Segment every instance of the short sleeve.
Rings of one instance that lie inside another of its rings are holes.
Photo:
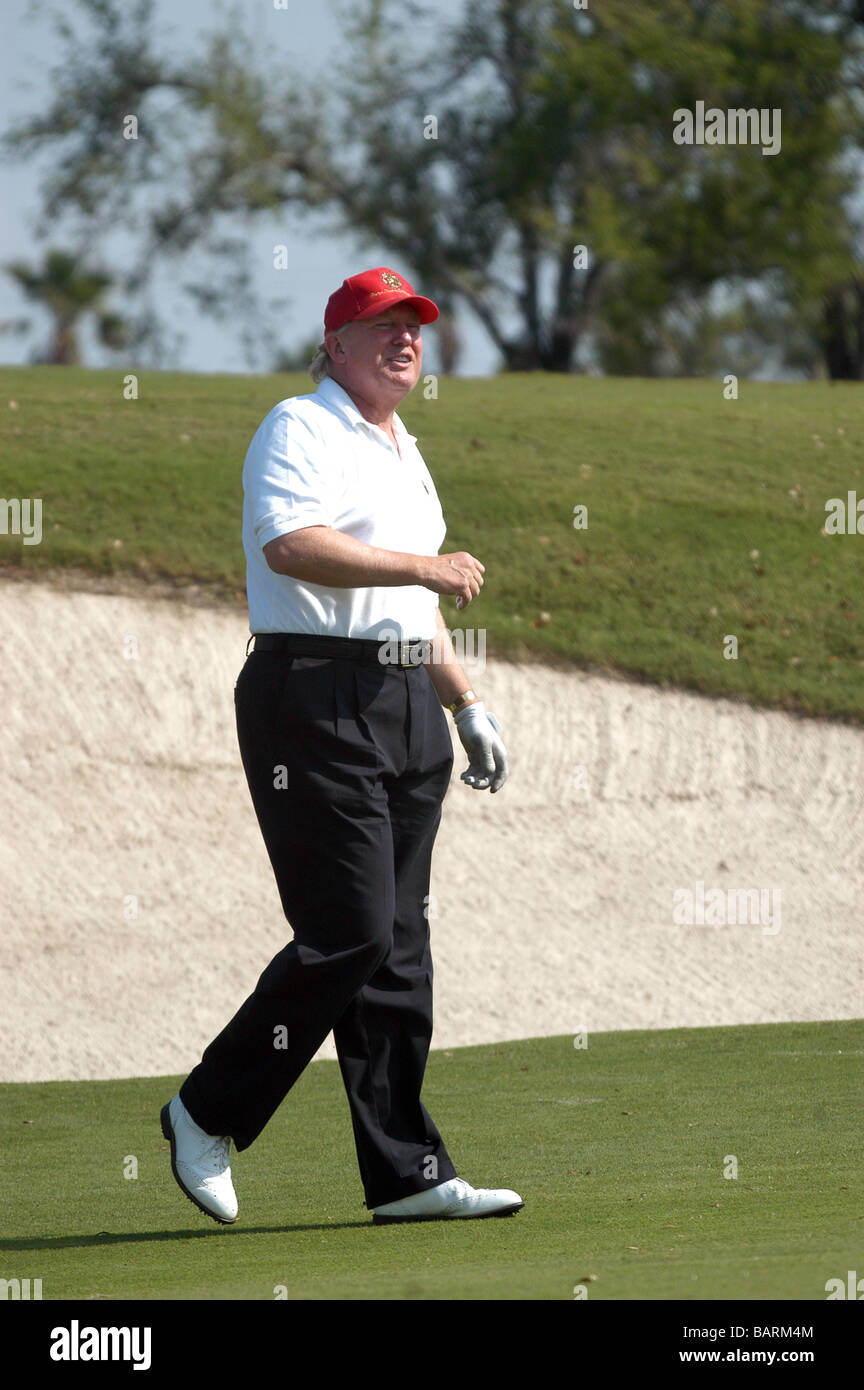
[[[323,445],[306,423],[280,411],[264,421],[250,444],[243,472],[244,495],[252,531],[262,547],[278,537],[307,526],[333,524],[333,482],[322,466],[325,461]]]

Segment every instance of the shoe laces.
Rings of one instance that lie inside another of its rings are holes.
[[[221,1136],[213,1139],[212,1143],[206,1147],[199,1160],[200,1166],[207,1168],[214,1174],[220,1174],[230,1167],[232,1141],[230,1136]]]
[[[452,1180],[457,1187],[459,1196],[467,1196],[473,1192],[471,1185],[464,1179],[460,1177],[457,1177]]]

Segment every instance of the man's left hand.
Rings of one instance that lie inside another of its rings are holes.
[[[461,774],[461,778],[467,785],[480,790],[488,788],[494,793],[502,786],[510,774],[506,750],[500,735],[500,726],[494,714],[487,714],[482,700],[468,705],[454,717],[460,739],[469,758],[469,767]]]

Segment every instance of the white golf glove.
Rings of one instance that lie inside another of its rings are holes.
[[[501,728],[495,716],[487,713],[481,700],[467,706],[455,715],[455,723],[460,739],[469,759],[469,766],[461,775],[461,780],[475,789],[490,789],[494,794],[510,776],[506,749],[500,737]]]

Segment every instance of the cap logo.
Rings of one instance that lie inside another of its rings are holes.
[[[384,271],[381,276],[383,283],[395,289],[402,289],[402,283],[398,276],[389,271]]]

